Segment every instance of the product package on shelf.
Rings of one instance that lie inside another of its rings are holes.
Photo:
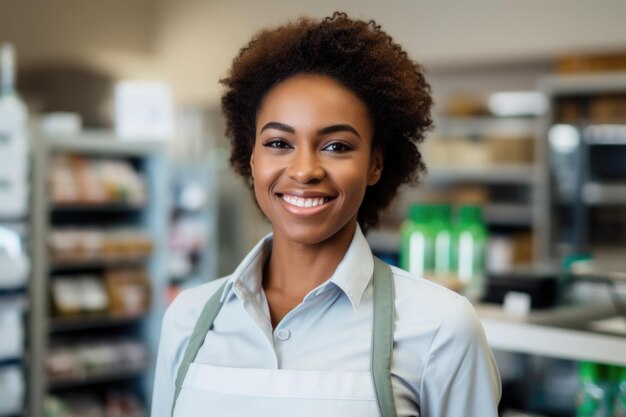
[[[59,276],[54,278],[52,282],[52,298],[55,310],[55,314],[59,316],[68,316],[72,315],[100,313],[105,312],[109,306],[109,301],[107,293],[102,281],[98,276],[88,275],[81,275],[77,276]]]
[[[133,340],[100,340],[102,341],[76,342],[69,344],[61,344],[50,349],[46,361],[46,370],[49,381],[53,384],[59,384],[84,381],[94,378],[105,377],[114,377],[118,375],[126,375],[130,373],[143,371],[148,363],[148,349],[144,342]]]
[[[13,45],[5,43],[0,46],[0,72],[1,76],[0,91],[0,217],[22,217],[26,215],[28,199],[28,145],[27,124],[28,112],[27,108],[15,89],[15,55]]]
[[[24,332],[22,316],[23,316],[23,307],[17,302],[2,302],[0,305],[0,342],[0,360],[21,357],[24,352]]]
[[[51,395],[46,398],[45,403],[45,413],[47,417],[79,417],[83,416],[96,417],[147,417],[147,411],[138,396],[133,392],[118,390],[109,390],[103,395],[98,395],[90,393]]]
[[[105,283],[110,301],[110,312],[115,315],[128,316],[138,315],[144,313],[149,310],[150,304],[151,285],[146,269],[119,268],[106,271],[104,277]]]
[[[55,316],[68,316],[100,314],[105,313],[118,317],[130,317],[142,315],[149,309],[151,286],[147,271],[142,268],[118,268],[103,271],[102,275],[90,274],[83,274],[56,276],[52,278],[51,293]]]
[[[53,204],[62,205],[97,205],[120,204],[139,206],[146,202],[146,189],[144,177],[132,166],[131,161],[116,159],[98,159],[75,155],[56,155],[52,161],[50,183],[51,200]]]
[[[30,268],[30,261],[21,242],[21,236],[15,231],[0,225],[0,290],[14,288],[25,285]]]
[[[28,169],[28,155],[25,142],[26,138],[12,136],[2,130],[1,121],[0,122],[0,217],[9,218],[21,218],[25,216],[27,212],[28,198],[29,194]]]
[[[25,395],[25,386],[24,377],[19,366],[7,366],[3,367],[0,367],[0,415],[4,415],[21,414]]]
[[[27,178],[27,160],[26,155],[13,159],[12,160],[11,155],[3,154],[4,151],[0,143],[0,217],[7,218],[23,218],[27,212],[29,189]]]
[[[130,228],[111,229],[93,228],[55,228],[51,232],[48,238],[50,254],[52,262],[64,263],[98,261],[105,262],[119,262],[145,259],[150,255],[153,249],[153,244],[151,236],[143,230]]]

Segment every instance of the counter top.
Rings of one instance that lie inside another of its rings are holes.
[[[525,316],[512,315],[505,312],[499,305],[479,304],[476,308],[486,333],[488,341],[493,349],[573,360],[587,360],[626,366],[626,332],[620,333],[619,325],[610,327],[616,331],[607,332],[599,331],[602,327],[592,324],[604,319],[609,319],[616,314],[613,306],[609,304],[594,304],[563,306],[555,309],[534,311]],[[620,318],[613,318],[612,323],[619,322]],[[626,330],[626,318],[622,318],[623,322]]]

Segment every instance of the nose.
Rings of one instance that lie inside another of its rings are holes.
[[[291,178],[301,183],[319,182],[324,178],[326,174],[318,155],[314,150],[304,149],[300,148],[294,152],[287,169],[287,175]]]

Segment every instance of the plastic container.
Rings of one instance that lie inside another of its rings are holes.
[[[25,337],[22,319],[23,309],[19,302],[4,302],[0,305],[0,339],[3,343],[0,343],[0,360],[20,358],[24,352],[24,345]]]
[[[20,236],[15,232],[7,228],[0,226],[0,289],[11,289],[26,285],[28,274],[30,270],[30,261],[22,246]]]
[[[610,392],[605,382],[604,384],[603,366],[592,362],[579,362],[579,377],[580,381],[576,399],[576,417],[606,417],[611,415]]]
[[[454,226],[452,255],[454,268],[460,282],[462,283],[464,295],[469,299],[473,301],[479,300],[484,293],[485,288],[486,262],[486,253],[488,241],[488,233],[482,217],[482,210],[479,206],[467,205],[459,206],[456,225]]]
[[[454,279],[452,263],[452,226],[450,221],[451,217],[451,207],[447,205],[434,205],[432,208],[432,218],[431,225],[433,232],[433,237],[434,261],[433,270],[434,278],[441,280]]]
[[[426,205],[414,204],[409,209],[408,217],[403,223],[401,227],[401,241],[400,264],[401,268],[413,274],[423,277],[433,269],[433,236],[432,229],[430,225],[431,213],[431,207]]]
[[[617,380],[617,385],[615,393],[614,404],[614,408],[613,412],[615,417],[626,417],[626,367],[619,368],[619,376]]]
[[[20,414],[23,408],[24,402],[25,386],[23,374],[19,366],[9,366],[5,367],[0,367],[0,415],[5,415]]]
[[[13,45],[5,43],[0,46],[0,217],[22,217],[26,214],[28,191],[27,183],[28,143],[27,124],[28,112],[24,103],[15,91],[15,57]]]

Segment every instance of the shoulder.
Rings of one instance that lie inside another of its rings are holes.
[[[400,323],[415,325],[420,324],[422,329],[429,328],[432,338],[438,333],[440,337],[446,335],[453,336],[457,339],[471,340],[481,335],[483,331],[478,317],[471,303],[463,296],[434,282],[414,275],[395,267],[391,267],[394,278],[395,296],[395,303],[397,319]]]
[[[393,274],[396,300],[396,305],[401,305],[408,304],[420,309],[428,309],[432,311],[446,311],[452,306],[462,303],[464,297],[457,293],[434,282],[412,274],[397,267],[391,266],[392,276]]]
[[[210,298],[219,290],[230,276],[226,276],[189,289],[183,290],[166,309],[165,315],[163,321],[163,326],[165,329],[176,330],[183,333],[191,333],[202,310]]]

